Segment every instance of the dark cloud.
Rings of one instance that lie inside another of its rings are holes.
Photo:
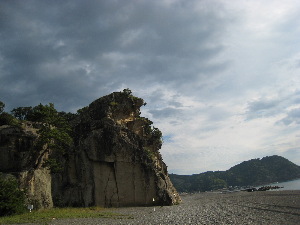
[[[272,116],[279,113],[277,109],[278,105],[281,103],[280,100],[276,99],[258,99],[260,100],[253,101],[248,103],[248,105],[246,115],[248,120],[258,118],[267,117]]]
[[[219,71],[226,67],[226,62],[212,63],[211,59],[223,51],[223,45],[218,41],[228,22],[219,12],[222,8],[215,10],[215,6],[207,4],[201,10],[195,10],[195,5],[200,3],[196,1],[179,1],[169,5],[159,1],[40,1],[31,0],[27,1],[1,1],[0,14],[0,72],[1,85],[0,96],[9,108],[21,105],[32,105],[41,102],[54,102],[64,110],[69,110],[88,103],[96,98],[115,90],[124,84],[133,88],[157,83],[172,86],[182,90],[188,90],[193,86],[201,86],[201,78],[210,79]]]
[[[155,119],[156,118],[162,118],[179,117],[181,114],[181,110],[179,109],[168,107],[167,108],[161,109],[149,110],[149,111]]]
[[[129,88],[138,96],[144,98],[148,104],[141,109],[143,113],[157,124],[162,131],[166,132],[166,142],[172,144],[169,156],[174,154],[174,150],[192,155],[200,147],[202,152],[207,152],[207,146],[211,146],[212,152],[218,152],[218,146],[228,146],[227,154],[231,159],[246,153],[250,156],[251,149],[266,149],[259,145],[266,134],[270,135],[270,143],[276,142],[281,143],[280,139],[273,140],[276,135],[292,143],[296,142],[287,136],[298,130],[299,122],[299,49],[298,8],[279,1],[275,5],[266,6],[257,1],[253,4],[243,1],[187,0],[162,0],[105,0],[101,1],[87,0],[53,0],[49,1],[31,0],[10,0],[0,2],[0,101],[6,102],[6,111],[19,106],[30,106],[52,102],[61,111],[75,111],[96,99],[111,92]],[[270,117],[279,118],[276,130],[270,122],[268,133],[253,125],[256,118],[264,119],[265,129]],[[256,135],[258,144],[249,139],[248,133]],[[191,170],[206,162],[199,159]],[[173,169],[177,167],[178,160],[174,158]],[[277,5],[283,6],[279,15]],[[162,155],[169,149],[162,147]],[[246,111],[241,108],[247,102]],[[214,154],[210,160],[216,163]],[[259,96],[258,101],[249,100]],[[297,143],[289,147],[296,149]],[[181,136],[187,136],[186,143]]]
[[[281,125],[300,124],[300,108],[298,107],[299,101],[299,96],[300,92],[297,90],[287,94],[283,94],[280,96],[271,99],[261,98],[255,101],[249,102],[246,110],[245,117],[246,115],[246,120],[250,120],[259,118],[263,118],[272,117],[280,115],[285,115],[285,117],[274,124]]]
[[[286,125],[289,125],[293,123],[298,124],[300,124],[300,108],[296,108],[291,110],[287,113],[287,116],[278,122],[279,124],[282,123]]]

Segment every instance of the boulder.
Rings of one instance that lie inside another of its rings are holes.
[[[116,92],[103,97],[91,103],[74,122],[75,141],[73,152],[67,163],[65,176],[57,176],[57,184],[54,193],[54,199],[57,199],[60,204],[78,206],[91,206],[95,205],[108,207],[129,206],[141,206],[157,204],[160,205],[172,205],[180,202],[180,197],[169,179],[166,166],[159,152],[162,143],[161,136],[156,136],[150,120],[140,117],[140,107],[145,104],[143,100],[125,92]]]

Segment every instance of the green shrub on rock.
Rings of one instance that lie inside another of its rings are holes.
[[[5,107],[5,102],[4,104],[1,100],[0,102],[0,113],[2,113],[3,112]]]
[[[4,112],[3,111],[0,115],[0,126],[5,125],[18,125],[18,120],[11,115],[11,114]]]

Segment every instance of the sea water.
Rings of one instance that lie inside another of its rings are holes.
[[[269,185],[272,186],[277,186],[282,187],[284,188],[276,189],[274,190],[300,190],[300,179],[296,179],[298,180],[286,181],[288,182],[273,183]],[[268,186],[267,184],[266,186]]]

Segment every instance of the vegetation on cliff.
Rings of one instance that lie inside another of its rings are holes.
[[[25,210],[25,195],[24,191],[20,190],[18,186],[18,183],[15,177],[8,175],[5,176],[4,174],[0,173],[0,216],[5,216],[24,212]]]
[[[57,157],[62,154],[64,154],[71,144],[72,143],[71,130],[71,125],[67,122],[65,114],[59,113],[55,108],[53,102],[45,105],[40,104],[34,107],[20,107],[16,108],[11,111],[13,116],[21,122],[24,121],[28,121],[35,122],[40,124],[40,128],[38,132],[39,136],[34,145],[32,149],[32,155],[43,155],[48,152],[50,157],[43,162],[43,166],[48,167],[53,172],[58,172],[62,169],[62,165],[58,162]]]
[[[5,102],[4,104],[1,100],[0,103],[0,126],[5,125],[16,125],[18,124],[18,120],[12,115],[6,112],[4,112],[5,106]]]
[[[227,188],[230,186],[253,186],[271,183],[274,182],[280,182],[300,178],[300,167],[291,162],[283,157],[274,155],[274,156],[265,157],[261,159],[254,159],[247,161],[245,161],[233,167],[226,171],[211,171],[199,174],[187,175],[182,175],[170,174],[170,178],[172,181],[176,189],[181,192],[190,192],[207,191],[214,190],[222,188]]]

